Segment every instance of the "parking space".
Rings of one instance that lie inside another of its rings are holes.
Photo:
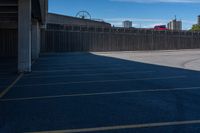
[[[195,66],[195,70],[178,67],[180,63],[178,63],[173,66],[155,62],[159,60],[152,60],[151,63],[144,61],[145,56],[140,56],[141,53],[133,52],[117,52],[115,53],[75,53],[51,54],[43,55],[40,59],[36,61],[33,67],[33,72],[29,74],[25,74],[18,82],[0,101],[0,132],[4,132],[9,133],[53,131],[58,132],[97,132],[114,133],[118,132],[123,133],[128,132],[141,133],[152,132],[156,133],[165,132],[174,132],[179,133],[196,132],[200,131],[200,106],[199,108],[200,100],[200,73]],[[199,55],[198,50],[196,55],[184,54],[185,58],[182,63],[197,59]],[[172,61],[179,51],[163,52],[165,58],[167,53],[171,55],[168,59],[163,60],[163,63],[169,62],[170,57]],[[152,53],[153,59],[159,55],[155,51],[156,56]]]
[[[7,59],[0,58],[0,93],[7,87],[16,79],[17,75],[17,60],[12,58],[5,58]]]

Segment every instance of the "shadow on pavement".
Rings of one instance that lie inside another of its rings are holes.
[[[16,78],[18,74],[17,73],[17,59],[13,58],[6,58],[0,57],[0,93],[13,82]]]
[[[200,87],[200,72],[162,66],[148,64],[96,55],[89,53],[72,53],[66,54],[50,54],[42,55],[33,66],[33,72],[24,76],[8,93],[3,99],[12,99],[33,97],[32,100],[26,100],[0,101],[0,132],[12,133],[38,131],[74,129],[100,127],[121,125],[136,124],[166,122],[196,120],[200,120],[200,88],[193,89],[190,87]],[[199,127],[195,125],[175,126],[169,126],[157,128],[135,129],[121,130],[118,132],[130,132],[151,133],[170,132],[183,133],[200,131]],[[34,99],[35,96],[36,97],[82,94],[96,94],[108,92],[139,91],[160,89],[155,91],[136,93],[123,93],[103,95],[79,96],[70,96],[54,98]],[[160,91],[163,89],[172,89],[175,88],[188,88],[190,89],[171,91]]]

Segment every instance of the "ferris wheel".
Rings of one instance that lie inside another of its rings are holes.
[[[76,17],[83,19],[91,19],[91,16],[89,12],[85,11],[79,11],[76,15]]]

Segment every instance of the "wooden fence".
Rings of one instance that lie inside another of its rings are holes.
[[[112,30],[96,32],[88,31],[77,31],[57,30],[46,30],[42,31],[41,44],[41,52],[76,52],[99,51],[127,51],[150,50],[165,50],[188,49],[193,49],[200,48],[200,33],[194,32],[181,32],[163,31],[141,30],[135,30],[127,31],[123,30],[119,31],[110,31]]]
[[[0,29],[0,57],[15,57],[17,56],[18,46],[17,48],[18,44],[17,46],[18,42],[17,31],[16,29]]]

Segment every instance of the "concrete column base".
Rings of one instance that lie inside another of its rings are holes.
[[[21,72],[31,72],[31,0],[18,0],[18,6],[19,4],[18,11],[18,71]]]
[[[39,22],[38,21],[34,21],[33,23],[32,21],[32,59],[34,59],[34,60],[38,58],[39,58],[40,50],[40,31]]]

